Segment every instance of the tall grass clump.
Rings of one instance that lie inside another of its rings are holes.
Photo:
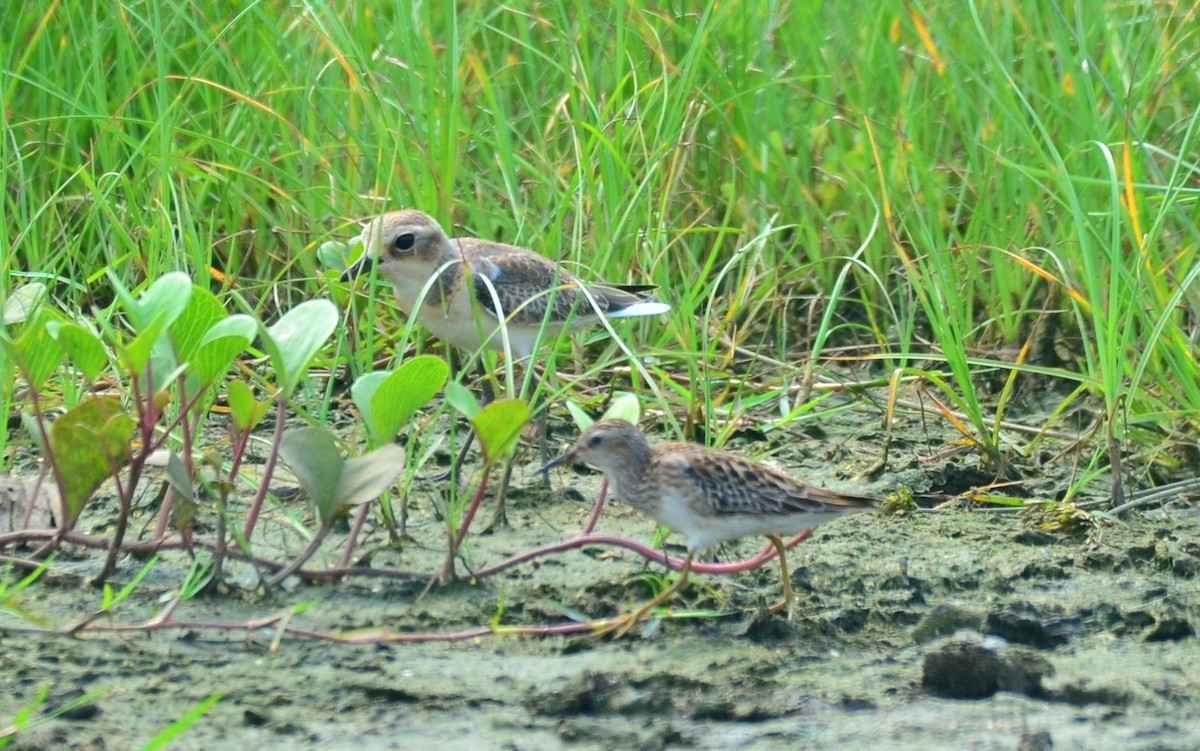
[[[997,479],[1037,471],[1038,447],[1060,428],[1078,432],[1075,479],[1064,495],[1160,482],[1186,463],[1200,411],[1196,361],[1197,78],[1189,73],[1199,43],[1194,16],[1162,4],[925,1],[858,4],[675,3],[311,4],[157,1],[108,7],[85,3],[15,4],[0,21],[8,43],[0,51],[0,294],[7,302],[39,282],[57,307],[86,321],[173,270],[210,289],[227,309],[269,321],[310,298],[332,297],[355,328],[331,341],[319,363],[357,376],[427,348],[423,332],[390,314],[382,288],[352,294],[336,280],[336,262],[318,249],[358,234],[358,220],[389,208],[417,205],[455,231],[533,247],[588,277],[657,284],[672,314],[626,327],[590,334],[549,348],[545,367],[582,376],[549,388],[600,402],[617,387],[646,393],[672,430],[720,443],[743,417],[777,430],[845,406],[832,389],[891,382],[890,401],[943,419]],[[18,367],[4,361],[3,402],[11,412],[26,409]],[[304,414],[322,420],[337,387],[305,395]]]

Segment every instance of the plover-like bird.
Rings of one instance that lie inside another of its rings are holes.
[[[586,283],[552,261],[528,249],[476,238],[450,238],[433,218],[423,212],[410,209],[387,213],[370,221],[362,231],[363,256],[342,274],[343,281],[356,277],[372,266],[393,285],[398,306],[407,315],[419,314],[420,320],[433,335],[453,346],[472,351],[485,347],[504,352],[502,325],[507,335],[508,348],[516,359],[530,358],[541,340],[551,340],[566,327],[577,328],[597,322],[600,316],[615,318],[657,315],[669,311],[671,306],[645,296],[654,286]]]
[[[800,534],[837,517],[872,509],[881,502],[871,496],[812,487],[774,469],[732,454],[685,442],[660,443],[652,447],[638,428],[624,420],[607,418],[585,429],[570,450],[547,465],[547,469],[570,461],[589,465],[603,472],[613,496],[687,538],[688,552],[675,583],[643,606],[602,631],[621,636],[685,584],[695,553],[715,544],[750,535],[766,535],[778,553],[782,572],[783,599],[771,607],[773,613],[790,606],[793,596],[782,535]]]

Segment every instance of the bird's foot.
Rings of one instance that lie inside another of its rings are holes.
[[[610,635],[614,639],[619,639],[625,637],[640,623],[647,620],[653,611],[664,604],[672,594],[672,590],[668,590],[640,607],[635,611],[602,621],[600,626],[593,631],[593,635],[602,638]]]
[[[645,619],[647,613],[643,609],[634,612],[621,615],[601,621],[601,625],[592,631],[592,635],[597,638],[611,637],[615,640],[623,638],[640,622]]]

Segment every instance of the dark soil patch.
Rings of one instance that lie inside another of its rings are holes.
[[[791,556],[798,599],[790,619],[762,614],[780,590],[776,563],[726,578],[698,574],[673,604],[677,612],[695,608],[727,613],[720,617],[667,618],[650,624],[645,637],[613,642],[582,635],[550,638],[491,636],[459,643],[351,646],[285,636],[273,650],[274,629],[188,630],[58,637],[18,632],[30,623],[57,627],[80,620],[100,603],[100,594],[82,582],[99,564],[98,553],[71,547],[55,561],[52,572],[0,614],[0,717],[11,718],[45,687],[54,702],[97,692],[80,709],[21,733],[10,748],[135,749],[215,691],[225,696],[181,741],[179,748],[391,749],[395,748],[600,749],[753,749],[841,747],[1012,749],[1049,740],[1055,749],[1188,749],[1200,747],[1200,580],[1200,513],[1185,504],[1138,514],[1073,536],[1043,530],[1034,515],[964,508],[840,519],[821,528]],[[289,622],[318,631],[449,631],[480,626],[566,623],[575,614],[598,619],[622,612],[650,594],[644,575],[662,576],[663,568],[621,549],[591,546],[530,562],[479,582],[467,578],[420,597],[422,584],[358,577],[332,587],[292,582],[271,598],[241,594],[237,585],[254,579],[247,569],[232,567],[230,594],[199,597],[178,606],[179,619],[240,624],[307,602]],[[582,492],[541,491],[530,465],[516,471],[511,528],[471,537],[461,574],[578,533],[589,513],[597,478],[564,472],[555,479]],[[369,525],[364,540],[374,567],[433,572],[441,566],[446,532],[431,510],[439,487],[430,484],[412,494],[411,541],[397,550]],[[135,623],[149,619],[183,577],[187,556],[171,551],[105,623]],[[830,485],[848,482],[831,476],[874,456],[844,457],[833,474],[814,439],[772,434],[782,466]],[[902,483],[936,495],[962,456],[931,466],[914,448],[893,458],[879,489]],[[264,555],[285,555],[305,542],[276,508],[257,539]],[[610,505],[599,525],[602,532],[649,541],[654,526],[624,506]],[[747,539],[718,551],[723,561],[751,555],[763,542]],[[116,581],[129,581],[144,563],[126,556]],[[340,540],[331,538],[317,564],[335,565]],[[830,420],[820,443],[835,442],[840,420]],[[148,488],[139,520],[150,518],[154,492]],[[304,501],[294,501],[287,513],[306,519]]]

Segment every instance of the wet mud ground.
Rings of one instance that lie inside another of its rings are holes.
[[[825,525],[790,555],[798,600],[789,618],[763,615],[780,590],[777,564],[730,576],[696,575],[672,604],[676,611],[718,610],[722,617],[661,619],[644,636],[615,641],[580,635],[553,637],[490,636],[465,642],[355,646],[284,636],[273,650],[273,629],[197,629],[62,637],[15,632],[32,618],[51,627],[74,622],[99,605],[100,593],[83,582],[100,565],[99,554],[71,548],[20,602],[24,618],[0,613],[0,724],[6,724],[46,686],[52,702],[79,692],[102,692],[81,709],[19,733],[10,749],[127,749],[139,747],[216,691],[225,696],[171,747],[215,749],[782,749],[787,748],[1200,749],[1200,580],[1200,513],[1193,498],[1066,533],[1043,531],[1035,514],[967,508],[843,518]],[[451,631],[499,622],[507,625],[563,624],[574,612],[597,618],[618,614],[651,595],[644,574],[662,575],[664,568],[622,549],[597,546],[563,552],[472,583],[465,572],[579,533],[599,485],[597,476],[564,471],[545,492],[532,472],[536,451],[517,472],[510,500],[511,528],[472,536],[460,580],[421,596],[421,583],[358,577],[333,586],[293,582],[269,598],[238,591],[199,597],[179,605],[177,619],[240,624],[310,602],[290,623],[321,631]],[[866,485],[849,479],[855,467],[873,461],[870,432],[844,441],[824,433],[791,435],[775,463],[821,484],[885,491],[901,483],[920,493],[975,476],[969,459],[948,454],[939,462],[917,461],[917,451],[895,450],[884,476]],[[372,567],[434,572],[442,565],[445,532],[430,508],[436,485],[420,485],[412,495],[411,543],[393,550],[378,529],[364,538]],[[137,623],[150,618],[182,577],[188,562],[183,553],[165,553],[134,595],[101,623]],[[650,542],[654,524],[625,507],[610,503],[596,531]],[[295,551],[303,542],[277,508],[255,544]],[[747,539],[717,551],[723,561],[753,555],[763,543]],[[329,540],[314,565],[335,565],[339,539]],[[1072,470],[1030,485],[1047,496]],[[126,557],[116,582],[128,581],[144,562]],[[247,566],[230,569],[231,584],[253,581]],[[734,443],[732,449],[755,455],[764,445]],[[671,536],[668,549],[681,555],[681,539]],[[289,513],[308,518],[302,500]]]

